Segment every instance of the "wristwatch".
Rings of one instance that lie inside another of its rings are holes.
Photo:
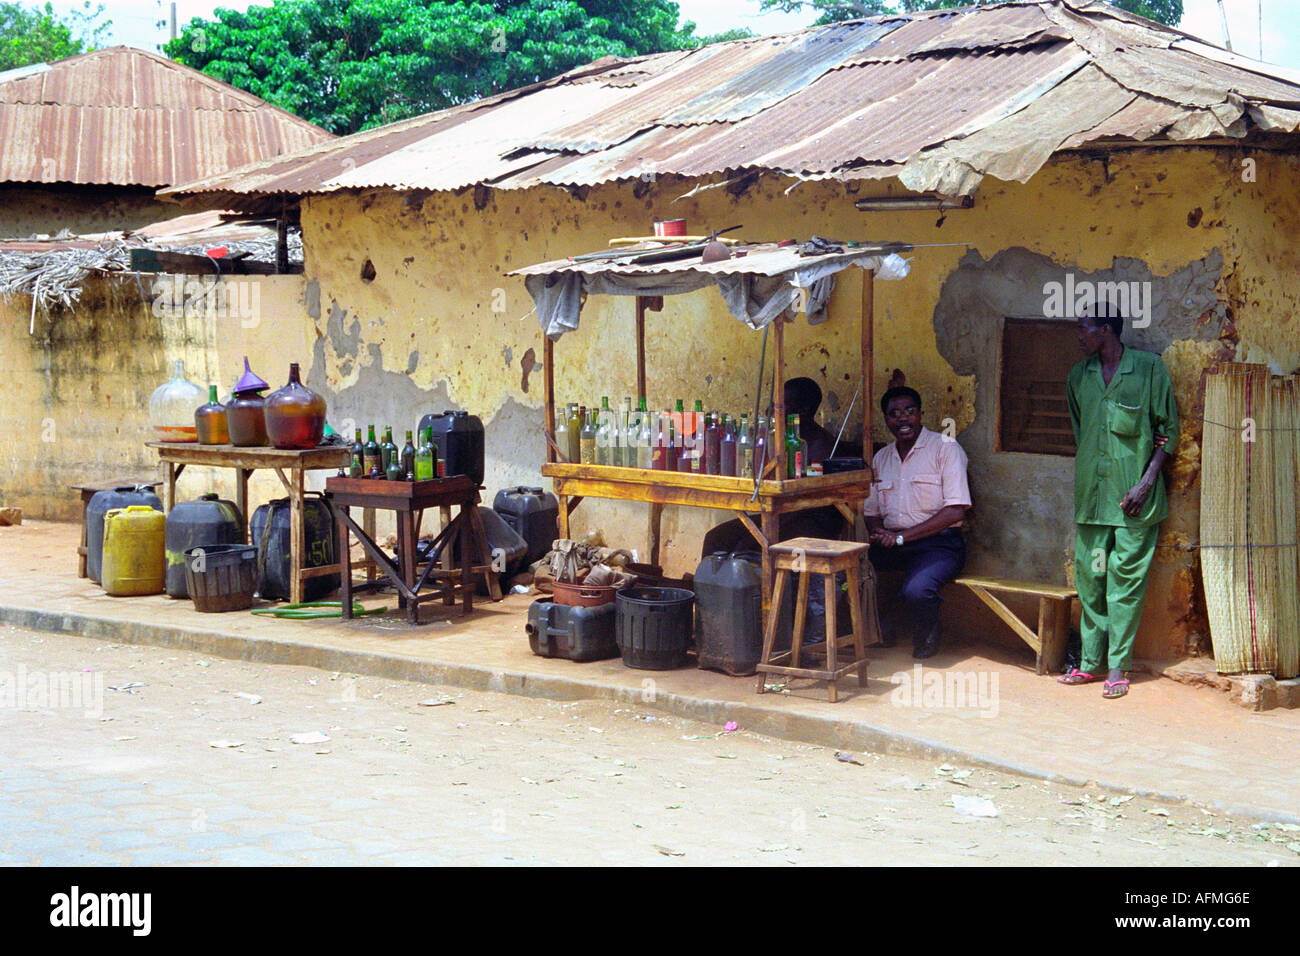
[[[900,533],[895,536],[895,546],[902,546],[905,544],[903,534]]]

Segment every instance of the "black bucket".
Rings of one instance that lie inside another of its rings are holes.
[[[188,592],[199,612],[221,612],[247,609],[251,607],[258,580],[258,548],[251,545],[214,545],[189,549],[184,552],[184,571]]]
[[[678,588],[630,587],[617,593],[616,638],[625,666],[638,669],[667,670],[680,667],[687,663],[687,652],[693,633],[693,592]]]

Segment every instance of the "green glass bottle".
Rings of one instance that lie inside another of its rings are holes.
[[[432,429],[427,427],[422,434],[422,444],[414,453],[414,476],[417,481],[435,478],[437,453],[431,437]]]
[[[400,451],[396,454],[391,455],[389,464],[385,471],[385,476],[388,481],[400,481],[404,480],[404,473],[402,469],[401,462]]]
[[[355,440],[351,447],[351,459],[349,467],[349,476],[355,478],[365,477],[365,452],[361,429],[357,428],[355,432]]]
[[[368,428],[368,437],[363,449],[363,462],[367,478],[384,478],[380,448],[375,436],[375,427],[372,423]]]
[[[393,459],[399,455],[398,449],[393,441],[392,434],[392,425],[386,427],[384,439],[380,446],[381,454],[381,466],[386,476],[389,467]]]
[[[412,440],[412,431],[406,430],[406,442],[401,450],[400,458],[402,474],[402,479],[408,481],[414,480],[414,462],[415,450]]]
[[[607,396],[602,396],[600,409],[597,413],[597,423],[595,437],[594,462],[599,465],[607,466],[611,464],[612,426],[612,414]]]
[[[786,451],[786,478],[797,478],[802,476],[802,463],[800,457],[800,442],[798,437],[799,421],[799,415],[788,415],[785,439]]]

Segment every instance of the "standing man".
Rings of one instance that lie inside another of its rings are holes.
[[[904,572],[902,594],[913,629],[913,658],[926,659],[937,653],[940,639],[939,614],[941,588],[955,579],[965,564],[965,545],[960,526],[971,503],[967,475],[967,456],[957,441],[924,428],[921,423],[921,399],[919,393],[905,385],[887,389],[880,402],[887,426],[896,439],[873,457],[873,492],[863,507],[871,544],[870,559],[879,570]],[[892,637],[886,637],[886,646],[893,645]]]
[[[1108,667],[1102,696],[1112,700],[1128,693],[1132,652],[1160,523],[1169,510],[1161,469],[1178,440],[1179,420],[1168,371],[1159,355],[1125,347],[1121,341],[1124,318],[1118,313],[1077,319],[1079,340],[1087,357],[1072,368],[1067,379],[1068,406],[1077,447],[1075,471],[1075,582],[1081,603],[1082,661],[1059,681],[1071,685],[1097,681]]]

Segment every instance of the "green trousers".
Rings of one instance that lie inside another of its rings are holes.
[[[1081,604],[1082,671],[1100,675],[1107,667],[1126,671],[1130,669],[1134,642],[1143,607],[1148,573],[1155,549],[1159,525],[1143,527],[1120,527],[1078,524],[1076,528],[1075,555],[1075,584]]]

